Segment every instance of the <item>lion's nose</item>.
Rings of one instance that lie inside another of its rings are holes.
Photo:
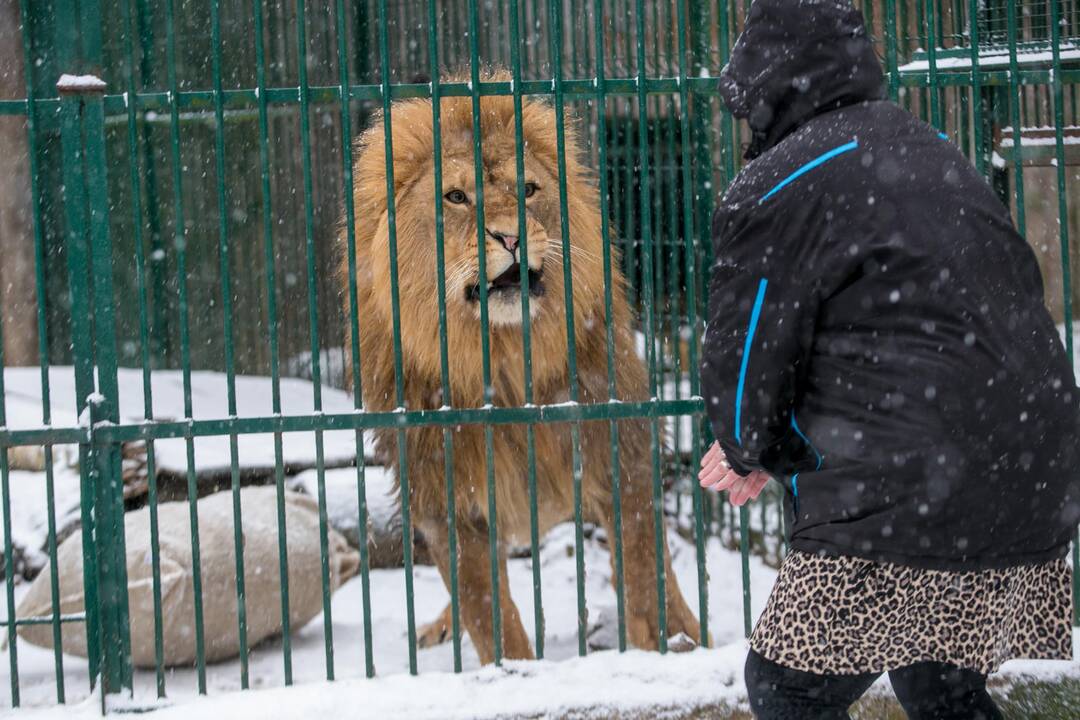
[[[515,235],[509,235],[494,231],[488,230],[489,234],[503,245],[506,249],[512,253],[514,252],[518,244],[518,237]]]

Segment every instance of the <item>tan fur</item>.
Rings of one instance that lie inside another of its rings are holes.
[[[474,204],[457,206],[444,200],[447,335],[452,398],[442,397],[438,315],[432,103],[428,100],[397,101],[391,108],[404,405],[408,410],[479,407],[484,405],[480,325],[477,304],[466,300],[465,288],[478,278],[471,98],[444,98],[441,103],[443,191],[466,190]],[[612,316],[605,318],[602,226],[597,192],[578,156],[578,139],[569,124],[566,129],[566,176],[579,403],[608,403],[606,327],[613,327],[617,397],[624,401],[648,400],[647,374],[634,349],[634,318],[625,297],[625,284],[613,251]],[[530,298],[534,405],[564,403],[571,397],[565,317],[555,113],[548,104],[527,98],[522,109],[526,179],[540,188],[527,202],[529,266],[542,266],[546,294]],[[384,125],[381,118],[357,140],[354,219],[363,397],[367,410],[386,411],[396,408],[390,250]],[[488,499],[484,427],[473,425],[453,428],[452,439],[462,618],[483,663],[493,662],[487,529]],[[641,419],[618,422],[629,641],[640,648],[657,648],[658,637],[649,424]],[[505,549],[508,543],[528,544],[530,532],[526,427],[514,425],[493,426],[493,449],[501,570],[501,601],[504,657],[532,657],[528,641],[506,584]],[[444,578],[448,579],[447,510],[442,428],[424,427],[405,430],[411,517],[429,545]],[[485,226],[491,231],[517,235],[518,220],[513,99],[508,97],[481,98]],[[540,534],[573,516],[572,449],[569,425],[537,424],[534,430]],[[515,408],[526,403],[519,292],[492,298],[490,337],[492,405]],[[581,424],[583,511],[587,520],[600,522],[613,539],[610,424],[606,421]],[[668,632],[698,637],[698,625],[678,589],[665,544]],[[488,235],[485,247],[489,279],[512,262],[508,249]],[[400,473],[396,429],[377,432],[379,454]],[[421,635],[424,643],[440,641],[446,613]],[[347,254],[342,252],[341,279],[347,289]]]

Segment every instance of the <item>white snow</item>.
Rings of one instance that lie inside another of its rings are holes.
[[[1008,49],[995,49],[981,51],[979,55],[979,69],[999,68],[1010,65]],[[971,57],[967,55],[960,57],[937,57],[935,67],[939,70],[969,70],[971,66]],[[1053,61],[1053,53],[1049,50],[1034,52],[1018,52],[1017,59],[1020,66],[1034,64],[1049,63]],[[1080,47],[1064,42],[1060,47],[1060,59],[1063,63],[1080,59]],[[929,59],[912,61],[898,68],[899,72],[904,73],[927,72],[930,67]]]
[[[1056,146],[1056,138],[1053,136],[1034,137],[1029,135],[1021,135],[1021,147],[1038,146]],[[1080,136],[1072,135],[1062,137],[1062,145],[1080,145]],[[1012,148],[1014,145],[1014,140],[1012,136],[1002,138],[1001,143],[1001,148]]]
[[[39,368],[33,367],[5,367],[4,374],[9,429],[37,428],[42,425],[42,399]],[[193,420],[228,419],[226,376],[217,372],[195,371],[191,373]],[[154,419],[172,421],[185,419],[182,373],[174,370],[156,370],[151,374]],[[77,426],[73,368],[58,365],[49,370],[50,400],[53,427]],[[241,417],[272,416],[271,379],[263,376],[236,376],[237,406]],[[120,420],[126,423],[140,423],[144,416],[142,373],[139,369],[121,368],[118,375]],[[227,470],[230,466],[229,436],[195,438],[195,468],[197,472]],[[275,466],[273,434],[247,434],[238,437],[240,467],[266,468]],[[292,378],[281,378],[282,415],[310,414],[313,410],[313,385],[309,381]],[[289,465],[313,465],[316,457],[314,432],[282,434],[284,462]],[[160,470],[182,473],[187,470],[186,441],[182,437],[155,441],[155,459]],[[355,434],[349,430],[324,432],[325,461],[330,466],[349,462],[356,457]],[[347,393],[323,386],[322,407],[325,414],[354,413],[353,401]],[[365,455],[373,453],[373,437],[365,433]]]
[[[541,552],[542,587],[546,629],[546,662],[508,664],[507,670],[481,669],[468,636],[462,637],[464,675],[453,677],[452,644],[418,651],[419,680],[409,678],[404,572],[401,568],[371,571],[373,653],[378,678],[365,680],[361,578],[354,578],[335,594],[332,604],[336,674],[341,683],[308,685],[326,680],[322,616],[292,635],[294,682],[307,687],[282,692],[224,695],[241,688],[238,660],[207,667],[209,694],[217,699],[196,701],[196,677],[194,669],[167,670],[166,691],[177,712],[209,714],[211,718],[267,717],[271,706],[275,717],[313,717],[313,698],[360,710],[367,717],[449,718],[486,716],[495,713],[550,711],[560,704],[598,703],[627,708],[650,702],[681,703],[739,695],[745,646],[742,637],[742,597],[740,557],[712,538],[707,547],[710,629],[717,650],[664,658],[652,653],[631,652],[621,657],[607,650],[578,660],[573,525],[558,525],[547,537]],[[613,627],[616,615],[608,553],[597,539],[585,540],[586,592],[591,622]],[[46,706],[55,703],[53,652],[20,641],[18,647],[22,701],[24,706]],[[416,625],[432,620],[449,600],[436,568],[418,565],[414,571]],[[255,647],[250,656],[251,688],[267,688],[283,686],[281,642],[277,640]],[[530,638],[534,627],[531,559],[514,559],[509,562],[510,589]],[[694,545],[669,532],[675,571],[687,602],[697,611],[697,578]],[[752,612],[755,618],[762,610],[776,573],[751,557]],[[88,697],[85,659],[63,657],[69,703]],[[136,671],[135,701],[145,706],[155,701],[154,671]],[[0,662],[0,705],[9,705],[9,667]],[[26,714],[30,717],[71,717],[58,711]],[[468,714],[453,714],[453,708],[468,708]],[[0,618],[7,615],[0,603]]]
[[[326,470],[324,478],[327,511],[329,522],[334,528],[350,537],[357,533],[359,522],[359,502],[357,468]],[[366,507],[370,524],[378,525],[383,535],[396,525],[399,514],[399,503],[394,490],[394,476],[391,470],[378,466],[367,466],[364,473]],[[289,488],[301,490],[313,498],[318,498],[318,471],[313,469],[302,472],[289,480]]]
[[[548,534],[540,555],[546,630],[546,659],[481,668],[468,636],[462,637],[464,673],[454,675],[451,644],[418,651],[418,677],[409,676],[404,571],[396,568],[370,572],[372,645],[377,677],[365,679],[363,609],[360,577],[352,579],[335,594],[332,603],[336,682],[327,683],[322,616],[295,632],[291,638],[294,687],[284,688],[281,640],[274,640],[255,647],[250,655],[250,690],[241,692],[238,660],[207,666],[208,697],[198,697],[195,670],[182,668],[166,670],[166,701],[156,700],[154,671],[136,671],[134,698],[118,700],[126,711],[156,709],[152,716],[161,720],[201,717],[207,720],[259,720],[270,717],[286,720],[317,717],[400,718],[439,720],[558,716],[559,712],[590,710],[599,718],[624,710],[691,708],[717,703],[746,704],[742,672],[746,649],[743,631],[740,556],[711,538],[707,547],[710,631],[716,648],[666,656],[633,650],[621,655],[612,649],[577,657],[574,527],[565,523]],[[18,642],[20,691],[24,708],[14,717],[44,720],[97,717],[99,697],[89,695],[86,662],[78,657],[63,657],[68,707],[52,707],[55,702],[54,659],[51,651]],[[602,625],[597,635],[614,636],[615,603],[607,551],[597,539],[585,539],[586,593],[591,627]],[[434,618],[449,598],[436,569],[418,565],[414,571],[415,618],[418,626]],[[531,559],[509,561],[511,591],[530,639],[534,639]],[[697,576],[693,544],[669,531],[674,568],[685,597],[697,612]],[[1006,678],[1080,676],[1080,662],[1012,661],[1002,671]],[[776,574],[756,558],[751,558],[752,617],[760,615]],[[0,706],[10,706],[9,664],[0,661]],[[381,476],[369,470],[370,497]],[[347,484],[344,477],[328,481],[328,487]],[[876,690],[887,693],[887,680],[881,679]],[[172,622],[191,622],[185,618],[168,618]],[[0,602],[0,619],[7,615]]]
[[[48,534],[48,517],[47,486],[44,472],[10,471],[9,476],[9,488],[12,512],[11,516],[13,545],[23,552],[34,567],[43,567],[47,562],[45,551]],[[73,447],[70,452],[58,453],[54,467],[54,495],[56,528],[61,529],[71,525],[79,517],[80,476],[77,468],[78,454]]]
[[[195,718],[235,720],[273,718],[277,720],[307,719],[316,717],[383,718],[407,718],[411,720],[475,720],[489,718],[557,716],[561,710],[595,709],[599,718],[620,710],[671,707],[690,707],[726,701],[735,706],[743,694],[740,677],[746,646],[741,642],[719,649],[660,657],[653,653],[630,651],[622,655],[606,652],[562,662],[538,661],[506,662],[502,668],[490,667],[457,675],[445,672],[425,673],[417,677],[401,674],[370,680],[349,679],[332,683],[321,682],[292,688],[250,691],[168,704],[148,716],[162,720]],[[99,717],[98,696],[68,709],[21,711],[18,717],[43,720]],[[133,706],[145,710],[146,704]]]
[[[62,74],[56,84],[57,90],[61,92],[71,92],[104,91],[107,86],[103,80],[94,75],[80,75]]]

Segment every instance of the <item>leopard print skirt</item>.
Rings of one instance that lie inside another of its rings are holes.
[[[784,561],[775,587],[750,640],[754,650],[768,659],[793,669],[820,674],[855,674],[886,671],[924,661],[943,662],[989,674],[1011,658],[1068,659],[1072,657],[1072,628],[1071,567],[1065,559],[1004,569],[966,572],[925,570],[849,557],[828,557],[793,550]]]

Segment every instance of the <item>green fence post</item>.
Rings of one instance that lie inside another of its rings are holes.
[[[91,683],[100,681],[105,695],[132,688],[123,513],[123,492],[119,443],[97,443],[94,430],[99,423],[119,423],[114,305],[112,287],[112,251],[108,225],[108,191],[106,175],[103,94],[106,85],[95,77],[65,77],[56,85],[61,94],[61,130],[64,172],[64,199],[68,230],[66,235],[72,307],[73,345],[77,409],[88,430],[86,443],[80,446],[85,591]]]
[[[684,170],[684,203],[688,203],[687,194],[692,192],[694,214],[684,220],[685,247],[687,324],[689,331],[688,375],[691,379],[690,396],[700,397],[699,350],[703,324],[700,320],[699,286],[706,283],[697,278],[698,269],[707,267],[701,260],[703,249],[711,243],[711,223],[715,194],[711,132],[710,103],[708,97],[688,96],[683,99],[690,116],[690,151],[684,138],[681,164],[693,166]],[[692,486],[697,563],[699,615],[701,644],[709,647],[708,577],[706,552],[708,537],[708,509],[707,499],[695,477],[703,446],[702,430],[707,421],[701,417],[694,417],[691,428],[692,448],[689,471]],[[709,71],[708,59],[712,48],[712,27],[709,6],[706,2],[693,2],[689,16],[691,40],[691,77],[704,77]],[[686,96],[686,61],[684,47],[680,52],[680,86]]]

